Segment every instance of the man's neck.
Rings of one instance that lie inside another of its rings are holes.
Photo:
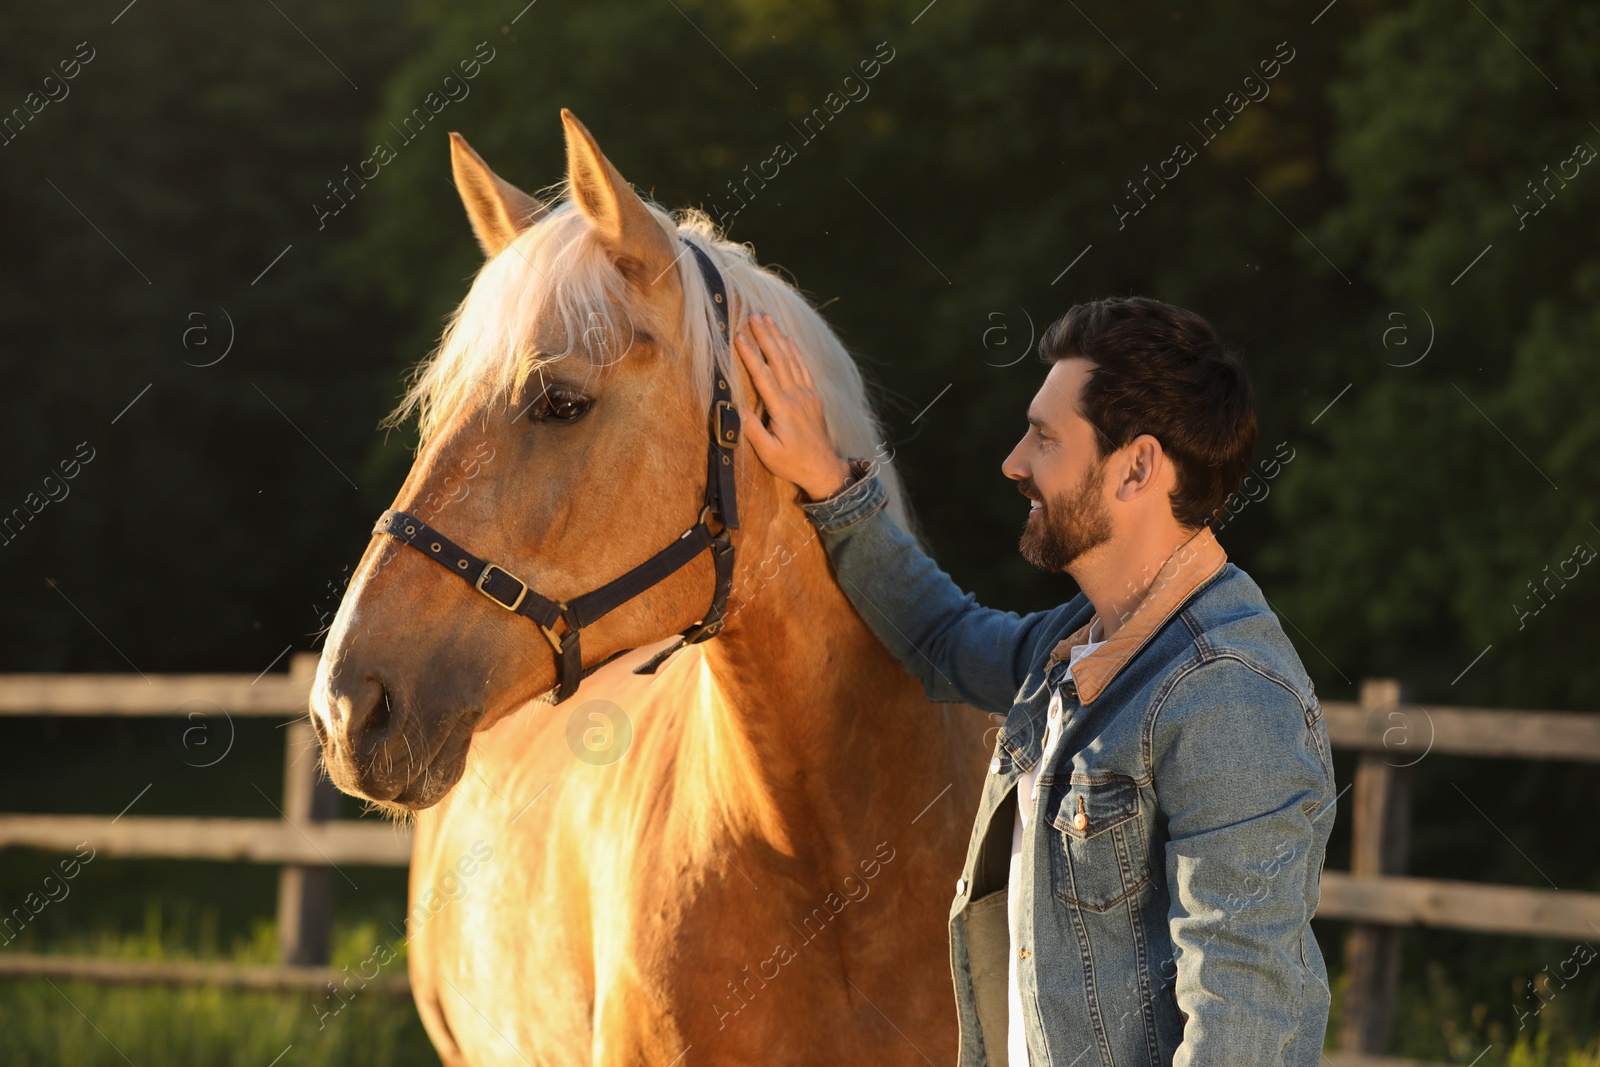
[[[1094,606],[1099,624],[1099,636],[1090,635],[1092,640],[1108,639],[1116,633],[1144,599],[1154,581],[1177,550],[1199,531],[1185,529],[1175,524],[1168,524],[1160,529],[1119,542],[1116,538],[1096,548],[1069,567],[1068,571]]]

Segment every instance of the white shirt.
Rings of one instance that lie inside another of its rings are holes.
[[[1018,926],[1017,904],[1020,892],[1022,854],[1027,830],[1032,822],[1039,773],[1062,735],[1065,724],[1062,700],[1058,688],[1052,692],[1042,753],[1037,763],[1019,778],[1017,786],[1017,814],[1014,822],[1008,876],[1008,923],[1011,939],[1008,972],[1008,1061],[1011,1067],[1026,1067],[1030,1062],[1026,1043],[1018,976],[1017,930]],[[1104,638],[1096,639],[1096,635],[1102,632],[1097,615],[1092,622],[1086,643],[1071,647],[1068,674],[1080,661],[1106,642]]]

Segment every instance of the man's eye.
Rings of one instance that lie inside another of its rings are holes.
[[[554,387],[546,390],[530,409],[530,418],[539,421],[550,419],[566,422],[574,421],[586,413],[591,404],[591,399],[578,392],[564,388]]]

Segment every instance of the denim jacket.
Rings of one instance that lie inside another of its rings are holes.
[[[1031,1067],[1318,1065],[1331,999],[1323,959],[1310,928],[1336,799],[1326,730],[1310,679],[1257,585],[1226,557],[1207,526],[1174,552],[1118,631],[1068,672],[1069,649],[1085,640],[1095,608],[1081,593],[1060,608],[1024,615],[981,607],[957,586],[888,514],[886,488],[868,465],[853,483],[825,501],[805,504],[845,592],[863,619],[936,701],[965,702],[1003,717],[950,914],[950,953],[960,1029],[959,1067],[1007,1063],[1007,977],[1013,944],[1007,921],[1007,878],[1019,777],[1041,758],[1050,690],[1059,686],[1067,725],[1040,774],[1021,865],[1015,950]]]

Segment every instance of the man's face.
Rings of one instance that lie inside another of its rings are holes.
[[[1106,467],[1109,457],[1099,458],[1095,428],[1079,412],[1079,398],[1093,366],[1086,358],[1057,359],[1028,409],[1028,430],[1001,467],[1006,476],[1018,482],[1020,492],[1034,502],[1024,526],[1019,547],[1025,559],[1048,571],[1063,571],[1084,554],[1111,539],[1113,532],[1107,500]]]

